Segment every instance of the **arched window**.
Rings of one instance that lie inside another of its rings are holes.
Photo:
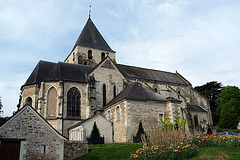
[[[121,120],[120,119],[120,107],[118,105],[116,109],[116,113],[117,121]]]
[[[108,120],[111,121],[111,113],[109,109],[108,112]]]
[[[56,112],[57,104],[57,92],[55,88],[53,87],[49,89],[47,97],[47,116],[50,117],[55,117],[56,115],[57,110]]]
[[[25,105],[33,106],[32,105],[32,99],[33,98],[29,97],[25,100]]]
[[[92,50],[88,50],[88,58],[90,61],[93,57],[92,56]]]
[[[194,123],[196,127],[199,123],[198,120],[198,118],[195,114],[194,119]]]
[[[107,85],[103,84],[102,92],[104,93],[102,93],[103,97],[103,106],[107,105],[106,104],[106,86]]]
[[[87,62],[85,60],[84,65],[87,65]]]
[[[154,88],[154,90],[157,94],[157,88]]]
[[[113,96],[115,99],[116,95],[116,86],[113,86]]]
[[[103,51],[101,54],[101,60],[104,60],[105,58],[105,53]]]
[[[80,110],[81,100],[81,96],[79,90],[75,87],[74,87],[70,89],[69,90],[67,94],[67,116],[80,116]]]

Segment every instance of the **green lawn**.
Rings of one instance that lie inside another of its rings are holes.
[[[136,149],[142,147],[142,143],[114,143],[110,144],[107,144],[89,145],[89,154],[75,160],[128,160],[130,157],[131,153],[135,153]],[[240,160],[240,148],[226,148],[214,147],[211,147],[207,148],[201,148],[200,151],[200,155],[196,157],[194,157],[188,160],[217,160],[221,159],[223,160],[228,158],[231,160]]]
[[[91,145],[87,146],[89,147],[89,154],[75,160],[122,160],[129,159],[131,153],[135,153],[135,151],[139,148],[143,146],[143,144],[141,143],[113,143],[109,144],[105,144]]]
[[[196,157],[194,157],[188,160],[220,160],[218,159],[223,160],[227,159],[234,160],[240,160],[240,148],[229,148],[213,147],[210,147],[206,148],[201,148],[200,150],[200,154]]]

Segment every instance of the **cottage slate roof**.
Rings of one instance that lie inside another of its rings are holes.
[[[39,62],[34,69],[28,78],[24,85],[37,84],[42,82],[48,74],[49,74],[56,64],[56,63],[49,62],[40,60]]]
[[[61,81],[59,80],[67,81],[88,82],[88,80],[86,78],[86,73],[92,72],[90,71],[95,67],[86,65],[79,64],[75,64],[60,62],[58,62],[49,74],[48,74],[44,80],[45,81]]]
[[[187,104],[187,108],[189,111],[202,112],[207,112],[207,110],[200,106],[195,104]]]
[[[158,93],[157,93],[151,89],[138,82],[134,82],[134,83],[128,86],[123,90],[113,99],[106,105],[106,107],[110,106],[124,99],[138,100],[145,101],[156,101],[165,102],[167,101],[163,96]]]
[[[94,48],[108,51],[112,52],[116,52],[114,51],[113,51],[102,36],[101,34],[96,27],[92,21],[90,17],[89,18],[82,31],[78,38],[78,39],[73,49],[77,46],[81,46],[90,47]]]
[[[182,85],[189,85],[181,79],[176,73],[166,72],[158,70],[149,69],[132,66],[123,65],[121,64],[116,64],[117,67],[124,76],[130,79],[140,79],[150,81],[154,81],[162,83],[166,83]]]

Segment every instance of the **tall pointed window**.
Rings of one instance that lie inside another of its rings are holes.
[[[195,114],[194,119],[194,123],[196,127],[199,123],[198,120],[198,118]]]
[[[108,120],[111,121],[111,113],[109,109],[108,112]]]
[[[105,53],[103,51],[101,54],[101,61],[105,59]]]
[[[120,108],[121,107],[117,106],[116,111],[116,115],[117,119],[115,120],[119,121],[120,119]]]
[[[76,87],[72,87],[71,90],[70,88],[67,94],[67,116],[80,116],[80,110],[81,100],[81,96],[79,91]]]
[[[93,57],[92,56],[92,50],[88,50],[88,58],[90,61]]]
[[[114,84],[113,89],[113,96],[115,99],[116,95],[116,86]]]
[[[55,117],[56,115],[57,110],[56,112],[57,104],[57,92],[55,88],[53,87],[49,89],[47,97],[47,116],[50,117]]]
[[[103,98],[103,106],[107,105],[106,104],[106,86],[107,85],[103,84],[103,89],[102,87],[103,94],[102,92]]]

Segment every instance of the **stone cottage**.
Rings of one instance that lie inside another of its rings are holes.
[[[40,115],[30,106],[26,106],[20,110],[9,120],[2,126],[0,128],[0,136],[3,140],[8,139],[21,140],[19,151],[19,160],[26,159],[35,159],[39,158],[44,159],[57,159],[62,160],[64,155],[64,141],[67,139],[60,134]],[[5,157],[0,157],[3,158]]]
[[[21,88],[21,103],[20,108],[27,104],[31,106],[48,122],[59,132],[68,138],[72,126],[77,127],[76,124],[85,124],[89,118],[89,122],[96,113],[101,113],[106,120],[106,125],[112,123],[113,129],[113,142],[118,142],[131,141],[131,138],[138,128],[138,121],[142,120],[143,126],[150,129],[158,126],[154,125],[155,119],[160,118],[164,115],[168,115],[173,122],[173,115],[177,114],[189,120],[187,128],[192,132],[197,132],[196,128],[200,125],[203,120],[212,125],[212,119],[210,105],[206,98],[193,89],[192,84],[180,74],[178,72],[174,73],[126,65],[117,63],[116,56],[116,52],[112,50],[94,24],[90,17],[89,17],[71,52],[67,56],[64,62],[53,63],[55,62],[40,61],[36,66]],[[154,121],[151,126],[149,118]]]
[[[69,128],[69,140],[72,141],[86,141],[88,137],[90,137],[91,132],[93,128],[94,122],[96,122],[96,124],[100,132],[100,136],[103,137],[104,137],[104,143],[112,143],[113,141],[113,134],[112,128],[113,130],[113,124],[100,114],[97,114],[85,120],[76,124]]]

